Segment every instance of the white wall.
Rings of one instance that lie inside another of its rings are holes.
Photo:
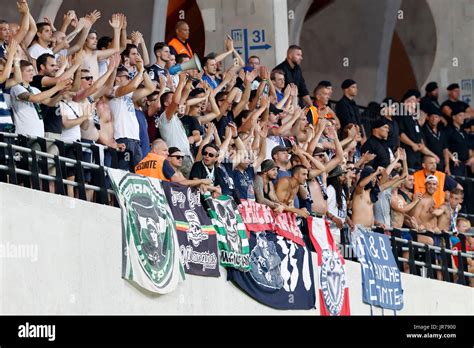
[[[241,56],[245,60],[245,45],[249,56],[254,55],[260,56],[262,64],[272,68],[284,60],[288,46],[288,29],[286,0],[228,0],[224,1],[216,0],[197,0],[203,17],[206,39],[205,55],[211,52],[220,53],[224,52],[224,40],[226,35],[231,35],[232,30],[242,29],[242,34],[245,28],[247,32],[247,41],[242,35],[237,39],[234,35],[234,47],[240,47]],[[257,48],[266,45],[272,48]],[[231,62],[228,58],[227,63]]]
[[[0,188],[0,245],[30,244],[36,246],[38,251],[36,263],[30,258],[0,258],[0,315],[9,314],[23,315],[28,314],[243,314],[295,314],[318,315],[320,310],[302,311],[277,311],[258,303],[227,281],[223,270],[220,278],[207,278],[188,275],[186,281],[173,293],[161,296],[146,294],[135,288],[128,282],[121,279],[121,226],[119,209],[85,202],[65,197],[36,191],[1,183]],[[398,314],[474,314],[474,292],[470,288],[403,274],[402,282],[405,293],[405,309]],[[347,268],[352,314],[370,315],[370,308],[361,302],[361,282],[359,265],[348,261]],[[381,314],[381,310],[375,310],[376,316]],[[394,315],[389,312],[385,310],[385,315]]]

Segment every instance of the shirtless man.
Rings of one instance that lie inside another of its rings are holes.
[[[438,180],[435,175],[428,175],[425,180],[425,187],[426,191],[423,196],[421,200],[415,208],[410,213],[410,215],[416,218],[419,226],[420,230],[427,230],[431,232],[439,232],[437,221],[438,217],[444,212],[440,209],[435,209],[435,202],[433,198],[433,195],[436,191],[439,185]],[[433,245],[434,243],[433,238],[425,235],[419,234],[418,237],[418,241],[426,244]]]
[[[463,201],[464,194],[463,190],[456,188],[450,192],[448,202],[445,202],[440,208],[443,212],[438,218],[437,225],[438,223],[438,228],[442,231],[449,231],[456,232],[456,222],[458,214],[461,208],[461,205]]]
[[[278,180],[276,184],[276,195],[278,199],[285,207],[285,211],[292,212],[306,219],[310,214],[305,208],[299,209],[294,207],[294,200],[299,190],[301,185],[304,185],[308,177],[308,170],[305,166],[301,165],[296,165],[292,170],[292,177],[283,177]]]
[[[370,197],[376,194],[374,190],[377,183],[377,176],[381,175],[384,168],[380,167],[375,170],[371,166],[367,166],[361,171],[359,182],[358,182],[353,195],[352,204],[352,221],[354,225],[360,225],[365,228],[371,228],[374,224],[373,202],[376,197]]]
[[[112,14],[112,19],[108,22],[113,29],[114,33],[113,44],[112,48],[103,50],[97,50],[97,34],[94,32],[90,32],[87,38],[83,48],[84,52],[84,60],[82,68],[89,70],[95,81],[99,78],[99,61],[107,58],[120,51],[120,39],[121,29],[123,25],[124,21],[124,16],[119,14]]]

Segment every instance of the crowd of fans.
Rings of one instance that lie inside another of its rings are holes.
[[[441,231],[466,233],[470,222],[457,216],[463,200],[463,187],[449,175],[474,176],[474,110],[459,99],[459,84],[448,85],[448,101],[438,104],[438,84],[431,82],[425,88],[426,94],[422,99],[419,90],[408,90],[400,102],[388,97],[380,104],[371,105],[378,115],[371,123],[362,120],[357,104],[358,84],[349,78],[341,83],[343,95],[333,110],[328,104],[333,92],[333,84],[322,80],[310,94],[300,65],[303,58],[302,48],[293,45],[288,48],[286,59],[272,70],[256,56],[251,56],[246,63],[236,50],[230,37],[224,39],[225,52],[206,55],[202,60],[203,72],[191,69],[172,76],[168,69],[193,58],[193,50],[189,43],[190,27],[185,21],[176,23],[176,37],[168,43],[158,42],[152,47],[156,62],[150,62],[148,50],[142,34],[136,31],[128,33],[127,17],[120,13],[113,14],[109,21],[114,37],[100,36],[92,27],[103,16],[97,10],[79,19],[73,10],[67,12],[58,30],[47,17],[44,22],[35,22],[25,0],[20,0],[17,7],[22,19],[19,24],[0,20],[0,80],[0,131],[33,136],[30,146],[35,147],[34,137],[101,144],[119,151],[119,168],[165,180],[198,187],[201,191],[232,196],[236,200],[253,199],[277,212],[293,212],[303,220],[312,213],[326,216],[335,235],[346,225],[352,230],[358,225],[368,228],[379,226],[384,229],[408,227],[417,234],[404,233],[403,237],[434,245],[448,245],[450,241]],[[66,155],[74,159],[77,155],[72,146],[66,146]],[[233,64],[225,70],[222,63],[226,57],[233,57]],[[58,155],[58,149],[52,142],[47,151]],[[473,237],[467,236],[468,248],[474,249]],[[74,169],[69,168],[67,178],[74,181]],[[106,154],[104,164],[109,167],[112,159]],[[85,152],[83,158],[90,162],[90,153]],[[74,196],[73,187],[69,187],[69,195]]]

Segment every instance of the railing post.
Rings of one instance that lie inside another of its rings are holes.
[[[54,160],[56,169],[55,188],[55,192],[58,194],[64,195],[66,194],[64,186],[60,160],[58,155],[54,156]]]
[[[445,248],[441,248],[441,253],[440,251],[441,257],[441,264],[443,279],[445,281],[450,281],[450,276],[449,274],[447,260]]]
[[[397,241],[395,239],[396,237],[392,233],[390,237],[391,243],[392,252],[397,263],[397,265],[400,271],[403,271],[403,263],[398,259],[399,251],[399,245]]]
[[[6,148],[4,147],[0,147],[0,165],[7,165],[6,152]],[[8,178],[7,173],[6,171],[0,170],[0,181],[3,182],[8,182]],[[4,134],[1,134],[0,132],[0,142],[2,143],[6,143]]]
[[[414,253],[413,244],[411,240],[408,241],[409,255],[409,263],[408,261],[409,266],[410,274],[416,275],[417,274],[414,257]]]
[[[75,164],[75,173],[76,171],[75,181],[77,182],[78,186],[77,185],[79,199],[83,200],[87,200],[84,175],[82,164],[78,159]]]
[[[12,184],[17,185],[18,183],[16,172],[16,168],[13,149],[11,144],[7,144],[8,164],[8,170],[9,182]]]
[[[92,169],[92,183],[97,186],[100,187],[100,191],[96,193],[96,202],[100,204],[108,204],[108,194],[106,184],[105,174],[105,170],[103,166],[100,166],[100,167],[96,169]]]
[[[427,271],[427,277],[433,279],[435,278],[434,273],[432,266],[431,254],[430,249],[428,244],[425,244],[424,248],[425,252],[425,263]]]
[[[32,188],[36,190],[40,190],[40,184],[39,171],[37,158],[36,151],[32,149],[31,156],[31,161],[32,159],[31,168],[31,180]]]

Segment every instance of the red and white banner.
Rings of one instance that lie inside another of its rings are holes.
[[[274,222],[273,212],[271,208],[266,205],[260,204],[252,200],[246,200],[242,199],[241,203],[238,207],[239,213],[241,214],[242,220],[245,225],[247,229],[247,235],[250,231],[257,232],[273,230]]]
[[[296,214],[287,212],[279,214],[275,214],[271,208],[265,205],[257,203],[252,200],[241,200],[241,204],[238,206],[239,212],[247,229],[247,235],[249,236],[250,231],[256,232],[269,231],[273,231],[287,239],[289,239],[302,246],[305,246],[300,229],[296,222]]]
[[[345,270],[345,262],[334,240],[330,231],[328,222],[322,218],[308,217],[308,225],[310,237],[318,256],[319,291],[320,299],[320,314],[324,316],[333,316],[350,315],[349,293]]]
[[[296,222],[296,216],[294,213],[286,212],[274,216],[275,220],[274,221],[274,229],[276,233],[302,246],[306,246],[305,245],[301,231]]]

